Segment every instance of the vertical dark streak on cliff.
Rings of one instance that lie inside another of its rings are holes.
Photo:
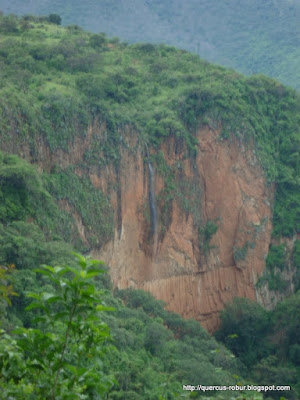
[[[149,204],[150,210],[151,230],[151,234],[154,235],[157,229],[157,215],[156,202],[154,190],[154,172],[151,164],[149,161],[148,165],[149,173]]]
[[[157,253],[158,233],[158,218],[157,211],[155,194],[154,185],[155,176],[153,168],[149,160],[148,164],[149,176],[149,204],[150,212],[151,230],[151,234],[153,238],[153,254],[155,258]]]
[[[117,192],[117,223],[118,239],[120,239],[122,230],[122,199],[121,180],[121,171],[120,164],[119,162],[116,168],[117,186],[116,190]]]

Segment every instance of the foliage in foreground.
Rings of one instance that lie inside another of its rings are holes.
[[[11,336],[2,331],[0,342],[0,384],[2,391],[0,395],[2,399],[92,399],[101,399],[113,384],[112,377],[108,374],[104,374],[101,360],[104,356],[106,345],[110,338],[108,326],[101,320],[101,312],[112,309],[102,305],[103,293],[95,288],[91,279],[103,272],[98,267],[100,262],[87,260],[78,255],[77,267],[54,267],[46,266],[38,271],[54,286],[50,292],[34,293],[27,294],[33,301],[25,310],[35,310],[34,328],[19,328],[14,330]]]

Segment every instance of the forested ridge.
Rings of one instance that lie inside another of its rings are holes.
[[[16,0],[0,0],[0,8],[7,14],[11,13],[43,15],[51,13],[57,13],[62,16],[63,25],[76,24],[95,33],[104,32],[112,36],[118,36],[131,43],[140,42],[163,43],[183,48],[197,54],[206,59],[238,70],[247,74],[263,73],[291,86],[299,89],[300,85],[299,67],[300,59],[299,45],[300,35],[299,25],[300,11],[300,5],[299,0],[267,0],[263,2],[256,0],[240,0],[206,1],[190,0],[186,1],[178,0],[167,0],[163,2],[155,0],[144,1],[140,0],[121,1],[117,0],[89,0],[84,3],[78,0],[68,1],[60,1],[38,0],[27,2]]]
[[[270,184],[274,184],[276,191],[273,214],[274,238],[266,263],[265,279],[273,290],[285,291],[285,269],[294,269],[293,283],[296,291],[299,286],[299,187],[299,95],[293,90],[265,76],[245,77],[233,71],[209,64],[196,56],[169,46],[146,44],[128,45],[100,34],[87,33],[77,26],[59,27],[60,19],[53,15],[45,18],[0,16],[0,135],[2,152],[0,158],[0,283],[1,311],[0,382],[2,399],[63,399],[72,398],[145,399],[208,398],[207,392],[182,392],[182,384],[225,385],[258,384],[292,385],[292,392],[284,392],[285,398],[297,399],[299,395],[299,291],[279,304],[272,312],[244,299],[235,301],[221,316],[222,324],[216,335],[230,350],[207,334],[198,322],[184,320],[176,314],[165,311],[161,302],[140,291],[113,291],[107,273],[100,273],[97,263],[70,255],[74,249],[87,254],[93,248],[99,248],[112,237],[114,221],[109,196],[94,188],[89,179],[76,173],[77,162],[64,167],[53,165],[44,171],[11,153],[24,154],[35,164],[38,160],[40,142],[53,153],[63,149],[67,155],[75,138],[85,140],[91,125],[105,126],[83,150],[80,169],[104,168],[111,163],[117,168],[126,128],[137,132],[140,145],[158,149],[160,144],[171,137],[185,144],[187,157],[193,157],[197,150],[195,133],[201,125],[221,130],[220,141],[230,141],[234,136],[250,147],[254,141],[259,161]],[[168,183],[164,193],[165,206],[182,194],[160,152],[150,159]],[[209,396],[222,399],[238,398],[261,399],[262,393],[212,392]],[[88,228],[85,242],[78,233],[74,215],[60,206],[65,200]],[[199,227],[202,239],[210,235],[209,227]],[[285,238],[293,240],[293,248],[288,255]],[[271,392],[265,396],[279,400],[283,393]]]

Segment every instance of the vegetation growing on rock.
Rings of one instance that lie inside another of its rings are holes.
[[[118,191],[118,182],[112,180],[106,194],[93,186],[90,178],[95,170],[118,169],[121,151],[129,145],[123,136],[136,138],[136,143],[144,152],[148,148],[152,150],[151,161],[166,184],[157,199],[163,227],[167,225],[173,201],[195,219],[205,252],[210,250],[210,240],[217,230],[216,221],[205,221],[195,208],[195,199],[201,195],[190,180],[181,185],[175,178],[180,165],[169,165],[158,148],[172,138],[193,160],[198,148],[196,133],[201,125],[220,132],[219,142],[236,140],[256,153],[268,180],[276,189],[273,219],[275,240],[294,239],[291,262],[296,268],[299,260],[299,241],[294,240],[299,229],[299,97],[297,93],[262,75],[246,78],[235,72],[211,65],[188,53],[171,47],[148,44],[128,45],[99,34],[89,34],[74,26],[60,28],[57,19],[50,21],[33,17],[20,18],[1,16],[0,65],[0,129],[1,149],[8,153],[16,153],[36,164],[38,168],[14,155],[3,153],[0,157],[0,206],[1,322],[8,335],[3,334],[0,358],[2,368],[11,365],[10,355],[18,363],[15,371],[9,368],[0,378],[9,395],[18,396],[12,390],[19,390],[29,396],[34,392],[29,377],[35,367],[43,372],[43,366],[27,358],[28,340],[50,341],[54,347],[61,344],[62,327],[55,323],[53,334],[47,337],[45,320],[34,322],[32,312],[23,313],[29,302],[26,292],[35,292],[35,299],[49,301],[45,293],[54,293],[55,288],[34,270],[42,264],[68,265],[70,274],[75,263],[69,256],[72,246],[84,251],[101,246],[113,236],[114,220],[109,197],[111,187]],[[197,322],[184,320],[164,310],[161,303],[141,292],[122,292],[113,297],[106,278],[92,280],[91,293],[101,288],[106,304],[117,309],[115,314],[103,315],[103,321],[110,326],[116,349],[108,352],[98,366],[103,362],[103,374],[108,378],[106,388],[111,399],[172,399],[182,393],[181,386],[191,378],[204,384],[249,382],[253,379],[264,380],[264,367],[269,374],[287,372],[288,382],[296,385],[294,374],[299,352],[295,326],[287,325],[282,345],[283,356],[274,350],[263,333],[268,313],[253,306],[239,304],[232,316],[230,332],[220,336],[242,360],[234,359],[230,353],[207,334]],[[244,332],[237,332],[239,319],[242,314],[250,315],[257,328],[257,335],[264,340],[252,352],[255,344]],[[285,247],[280,244],[271,246],[267,262],[270,273],[285,266]],[[285,308],[295,311],[297,295],[274,311],[274,328],[272,335],[283,329]],[[70,381],[63,382],[73,368],[66,368],[62,381],[62,393],[79,380],[71,385]],[[12,298],[12,311],[8,312],[7,299],[14,291],[19,295]],[[227,343],[228,335],[237,335],[238,339],[233,346]],[[76,396],[86,391],[78,383]],[[23,330],[13,334],[12,328],[23,325]],[[55,377],[62,369],[61,364],[56,364]],[[85,232],[81,236],[78,228],[84,224]],[[278,370],[273,357],[278,357],[280,365]],[[52,156],[43,165],[44,154]],[[70,357],[77,345],[75,336]],[[54,353],[48,356],[51,363],[56,357]],[[19,334],[28,334],[27,339],[20,339]],[[191,193],[188,199],[183,194],[187,190]],[[114,383],[109,375],[114,375],[118,383]],[[47,270],[59,274],[60,269]],[[247,352],[241,357],[242,346]],[[243,250],[237,257],[245,257]],[[75,147],[79,154],[71,153]],[[31,369],[28,376],[28,361]],[[5,348],[12,348],[11,354]]]
[[[118,161],[121,147],[125,145],[122,132],[126,126],[138,133],[140,144],[155,147],[171,136],[184,143],[191,156],[197,151],[195,133],[200,126],[208,125],[213,129],[222,129],[222,140],[229,140],[233,134],[250,146],[255,142],[258,155],[266,174],[268,181],[276,183],[276,197],[274,209],[274,236],[293,236],[298,229],[299,219],[299,97],[297,93],[268,78],[262,76],[244,77],[232,71],[212,65],[186,52],[167,46],[147,44],[126,45],[107,38],[103,35],[94,35],[72,27],[62,28],[33,17],[19,20],[2,16],[1,21],[13,20],[15,28],[6,30],[0,44],[1,80],[0,90],[1,130],[2,149],[17,152],[26,142],[33,161],[39,159],[38,143],[43,140],[52,152],[60,148],[67,152],[76,138],[81,138],[85,150],[84,166],[88,168]],[[88,130],[97,123],[99,128],[90,141],[87,136]]]

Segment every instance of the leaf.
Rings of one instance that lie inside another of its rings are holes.
[[[21,334],[26,336],[28,331],[26,328],[22,328],[20,327],[15,329],[11,332],[14,334],[19,334],[19,335]]]
[[[80,275],[82,278],[86,278],[87,274],[86,271],[80,271]]]
[[[48,305],[49,304],[60,301],[62,300],[60,296],[53,296],[53,297],[47,300]]]
[[[78,264],[84,269],[86,269],[87,265],[87,262],[85,258],[81,255],[77,253],[73,253],[74,255],[77,259]]]
[[[55,268],[52,268],[54,267],[44,265],[44,267],[43,265],[44,270],[48,270],[50,272],[55,273]]]
[[[61,268],[58,273],[59,276],[63,276],[65,274],[69,272],[69,267],[63,267],[65,268]]]
[[[89,264],[92,265],[105,265],[105,262],[100,260],[98,260],[92,259],[94,260],[89,260]]]
[[[104,306],[100,304],[96,306],[96,310],[99,311],[116,311],[116,309],[114,307]]]
[[[55,294],[51,293],[44,292],[43,294],[42,292],[42,300],[43,300],[49,303],[52,302],[50,303],[61,300],[61,298]]]
[[[40,303],[32,303],[26,307],[25,310],[27,311],[37,308],[46,308]]]
[[[95,290],[96,292],[94,285],[90,285],[85,289],[85,293],[88,294],[95,294]]]
[[[43,275],[50,276],[51,276],[51,273],[49,271],[40,269],[34,269],[34,272],[37,272]]]
[[[31,293],[27,293],[26,297],[33,298],[39,300],[41,299],[41,295],[39,294],[34,293],[30,292]]]
[[[45,368],[43,364],[39,361],[35,359],[33,360],[28,363],[30,367],[36,368],[40,370],[45,370]]]
[[[103,273],[105,273],[105,271],[101,270],[89,270],[86,275],[87,278],[91,278],[99,275]]]

